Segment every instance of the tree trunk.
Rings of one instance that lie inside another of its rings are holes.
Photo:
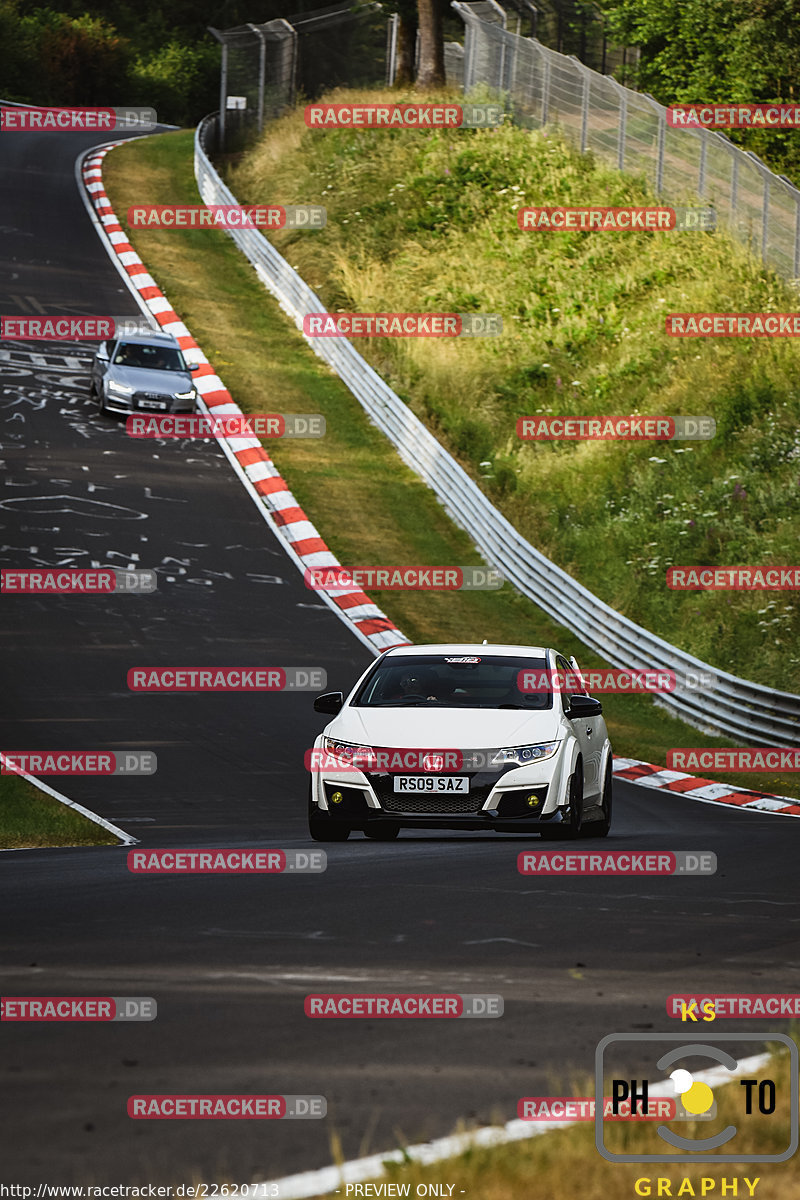
[[[414,81],[417,32],[418,28],[416,14],[406,16],[401,13],[398,30],[397,49],[397,66],[395,80],[396,85],[407,85]]]
[[[420,59],[416,86],[418,90],[432,89],[442,87],[445,83],[442,7],[441,0],[418,0],[418,14],[420,34]]]

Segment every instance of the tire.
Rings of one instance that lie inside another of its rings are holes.
[[[368,825],[364,830],[365,835],[369,838],[380,841],[389,841],[397,838],[401,828],[396,824],[381,824],[375,824],[371,829]]]
[[[309,795],[308,808],[308,819],[309,833],[312,840],[319,842],[342,842],[347,840],[351,831],[350,827],[334,821],[328,816],[319,811]]]
[[[542,840],[574,840],[581,836],[583,825],[583,767],[579,761],[570,779],[569,786],[569,815],[567,821],[548,827],[543,827],[540,833]]]
[[[612,815],[613,772],[610,760],[606,770],[601,800],[602,819],[585,823],[583,827],[583,836],[587,838],[599,838],[606,837],[609,833]]]

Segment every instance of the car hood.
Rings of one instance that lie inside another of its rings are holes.
[[[535,712],[506,709],[473,709],[420,707],[366,708],[345,707],[326,730],[327,735],[357,744],[393,748],[439,748],[472,749],[532,744],[554,740],[558,737],[559,721],[557,712],[553,709]]]
[[[189,372],[168,371],[113,365],[110,369],[108,378],[132,388],[136,391],[150,392],[164,394],[185,393],[195,386],[193,380]]]

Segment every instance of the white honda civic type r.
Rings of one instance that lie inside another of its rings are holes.
[[[576,662],[551,649],[514,645],[409,645],[389,650],[370,665],[347,696],[335,691],[316,697],[314,710],[335,716],[319,736],[310,755],[309,830],[314,841],[343,841],[355,830],[381,841],[396,838],[400,828],[483,830],[537,833],[546,838],[604,837],[609,831],[612,802],[612,752],[600,702],[586,693]]]

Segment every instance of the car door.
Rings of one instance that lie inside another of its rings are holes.
[[[581,683],[579,669],[574,657],[568,662],[561,656],[556,656],[556,666],[559,673],[567,682],[567,686],[562,695],[562,704],[565,715],[570,722],[580,747],[584,766],[584,796],[587,801],[594,800],[600,789],[600,774],[604,736],[604,728],[601,716],[570,718],[569,705],[570,696],[575,694],[586,695],[587,693]]]

